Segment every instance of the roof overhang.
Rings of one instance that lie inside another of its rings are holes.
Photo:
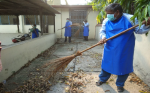
[[[92,6],[90,5],[50,5],[54,8],[92,8]]]
[[[44,2],[43,0],[1,0],[0,3],[0,15],[39,15],[41,10],[42,12],[42,14],[45,15],[51,15],[60,14],[57,10],[52,7]]]

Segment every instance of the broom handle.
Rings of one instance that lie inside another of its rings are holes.
[[[33,27],[33,25],[31,25],[31,23],[28,17],[29,16],[26,16],[31,26]],[[35,32],[35,28],[34,31],[37,37],[39,37],[36,31]]]
[[[136,25],[131,27],[126,30],[123,31],[118,34],[115,35],[105,40],[107,41],[115,38],[129,31],[130,30],[134,29],[136,27],[140,25],[138,24]],[[80,52],[81,53],[82,53],[88,50],[101,44],[104,44],[102,43],[98,43]],[[142,24],[145,24],[146,22],[147,21],[143,21]]]

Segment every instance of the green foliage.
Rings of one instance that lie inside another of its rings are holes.
[[[94,0],[89,4],[92,5],[93,10],[98,11],[99,11],[99,14],[97,15],[97,19],[96,17],[98,23],[101,23],[104,18],[106,18],[105,8],[108,4],[115,3],[119,3],[123,8],[124,12],[135,15],[130,19],[134,22],[135,20],[135,18],[137,18],[140,26],[142,25],[142,21],[145,20],[147,21],[148,19],[149,16],[150,18],[150,0]]]

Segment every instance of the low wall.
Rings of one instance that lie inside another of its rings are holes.
[[[50,47],[55,44],[56,40],[56,35],[54,34],[47,34],[49,35],[45,35],[38,38],[25,41],[6,46],[3,47],[1,53],[1,59],[3,67],[2,73],[1,71],[0,74],[0,82],[1,82],[6,79],[11,75],[12,75],[12,71],[17,71],[28,62],[28,61],[33,59],[34,58],[43,51],[44,51]]]
[[[150,42],[150,31],[148,35],[149,36],[145,36],[145,34],[139,35],[140,34],[135,34],[136,38],[135,44],[134,55],[134,59],[133,63],[134,69],[134,73],[147,84],[150,86],[150,48],[149,50]],[[101,26],[96,26],[96,34],[95,39],[99,40],[98,41],[100,40],[99,36],[99,32],[101,28]]]
[[[134,63],[133,61],[134,65],[134,71],[136,74],[138,76],[147,84],[150,86],[150,48],[149,50],[150,44],[150,31],[148,35],[149,36],[145,36],[145,34],[141,35],[135,34],[136,38],[135,46],[134,57]]]
[[[13,44],[12,39],[13,38],[18,36],[19,35],[23,35],[23,33],[0,33],[0,40],[2,43],[2,45],[8,45]]]

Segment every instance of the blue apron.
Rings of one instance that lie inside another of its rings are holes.
[[[32,35],[32,39],[35,38],[39,37],[39,34],[38,29],[35,29],[34,31],[33,29]],[[37,33],[37,35],[35,34]],[[35,32],[36,30],[36,33]]]
[[[133,72],[133,58],[135,42],[135,37],[133,31],[135,30],[131,30],[125,33],[120,36],[106,42],[106,44],[104,46],[104,50],[102,62],[102,69],[112,74],[119,75],[123,75],[128,74],[132,72]],[[123,15],[121,18],[114,22],[110,21],[109,20],[106,24],[106,37],[107,39],[127,29],[133,26],[132,25]]]
[[[66,37],[68,37],[66,36],[71,37],[71,27],[68,27],[71,25],[70,22],[71,21],[66,22],[65,28],[66,26],[65,31],[64,37],[65,35]]]
[[[84,26],[84,29],[83,36],[89,36],[89,27],[88,26]]]

